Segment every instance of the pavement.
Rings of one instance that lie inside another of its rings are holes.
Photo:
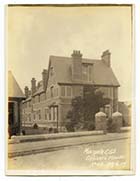
[[[121,133],[112,133],[96,135],[89,135],[83,136],[77,137],[79,136],[73,137],[67,137],[59,139],[49,139],[41,141],[25,142],[10,144],[8,144],[8,156],[9,158],[21,156],[34,154],[39,153],[55,151],[60,150],[66,147],[70,147],[75,146],[87,144],[98,143],[110,142],[117,140],[122,140],[130,138],[130,132],[125,132]]]
[[[42,134],[32,135],[28,135],[12,136],[12,138],[8,140],[9,145],[10,144],[21,143],[26,142],[41,141],[49,140],[54,139],[68,138],[75,137],[88,136],[95,135],[99,135],[104,134],[104,131],[100,130],[96,130],[92,131],[87,131],[71,132],[56,133],[46,134]]]

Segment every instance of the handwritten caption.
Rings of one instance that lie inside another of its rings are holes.
[[[126,159],[125,161],[125,157],[124,155],[120,155],[117,150],[116,148],[99,148],[101,149],[87,147],[87,148],[84,149],[85,159],[85,160],[89,162],[91,167],[104,168],[114,169],[115,168],[125,168],[127,164]]]

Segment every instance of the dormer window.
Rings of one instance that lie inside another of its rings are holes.
[[[93,65],[92,64],[90,65],[91,64],[86,64],[86,63],[82,65],[82,73],[83,81],[88,81],[88,82],[92,81],[92,71]]]

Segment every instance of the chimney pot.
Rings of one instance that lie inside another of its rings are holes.
[[[73,53],[70,55],[74,58],[82,58],[82,53],[81,55],[80,50],[73,50]]]

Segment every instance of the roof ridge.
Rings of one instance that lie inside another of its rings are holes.
[[[71,57],[64,56],[50,55],[50,58],[55,58],[53,57],[58,58],[71,59],[73,58]],[[84,57],[83,59],[82,57],[82,60],[86,60],[95,61],[103,61],[101,59],[97,59],[89,58]]]

